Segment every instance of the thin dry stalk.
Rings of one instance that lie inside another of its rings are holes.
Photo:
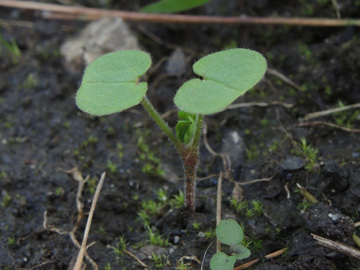
[[[330,109],[322,111],[306,114],[301,120],[307,121],[308,120],[324,116],[335,113],[339,112],[356,108],[360,108],[360,103],[356,103],[358,104],[354,104],[346,106],[335,108]]]
[[[133,258],[142,266],[146,268],[147,267],[148,267],[145,263],[141,261],[138,257],[129,251],[125,249],[124,252]]]
[[[203,257],[201,264],[201,266],[200,270],[203,270],[205,260],[206,256],[207,253],[212,244],[212,242],[211,242],[205,251]]]
[[[225,109],[233,109],[247,107],[251,107],[255,106],[262,107],[275,106],[279,105],[284,107],[286,108],[290,108],[294,106],[294,104],[290,104],[279,101],[274,101],[272,102],[267,102],[269,103],[263,102],[257,102],[243,103],[239,103],[230,105]]]
[[[222,199],[222,172],[220,172],[220,175],[218,179],[217,196],[217,203],[216,220],[216,226],[220,223],[221,219],[221,211],[222,207],[221,203]],[[217,238],[217,253],[221,252],[221,243]]]
[[[228,155],[220,153],[218,153],[212,149],[207,140],[207,126],[206,122],[204,122],[203,127],[203,142],[206,148],[210,153],[211,154],[216,157],[217,156],[221,157],[223,162],[223,165],[225,173],[224,177],[229,178],[230,173],[231,169],[231,161]]]
[[[238,270],[245,269],[251,266],[259,261],[261,259],[258,259],[260,258],[256,259],[241,265],[234,268],[232,269],[234,270]],[[268,259],[273,258],[274,258],[283,254],[287,249],[288,248],[284,248],[282,249],[266,255],[264,257]]]
[[[81,270],[81,267],[85,253],[87,248],[86,245],[91,225],[92,219],[95,209],[100,193],[106,174],[106,172],[102,173],[101,177],[96,189],[92,203],[87,222],[81,247],[75,265],[73,269],[76,270]]]
[[[338,19],[316,18],[297,18],[275,17],[266,17],[268,18],[239,16],[235,17],[206,16],[171,14],[157,14],[123,11],[99,9],[74,6],[66,6],[51,4],[26,1],[0,0],[0,6],[44,11],[69,14],[73,15],[75,19],[96,20],[105,17],[120,17],[124,20],[139,22],[158,23],[204,24],[245,24],[286,25],[309,26],[332,27],[342,27],[351,25],[360,26],[360,19]]]
[[[338,3],[337,4],[337,0],[332,0],[333,7],[334,7],[337,18],[339,18],[340,20],[341,16],[341,15]]]
[[[314,234],[311,234],[316,241],[318,241],[318,244],[322,246],[330,249],[342,254],[355,258],[358,260],[360,260],[360,251],[352,247],[342,243],[325,238],[322,237]]]
[[[264,178],[256,179],[248,181],[242,182],[236,182],[240,185],[246,185],[253,184],[259,182],[266,182],[272,180],[275,176],[277,174],[274,174],[274,175],[268,178]]]
[[[305,127],[322,126],[326,126],[342,130],[347,132],[354,133],[360,133],[360,129],[353,129],[345,127],[328,122],[322,121],[309,121],[311,122],[306,122],[300,123],[294,126],[299,127]]]
[[[274,69],[268,67],[267,72],[270,74],[277,77],[278,78],[282,80],[286,83],[293,87],[299,91],[301,91],[301,87],[297,84],[291,80],[283,74]]]

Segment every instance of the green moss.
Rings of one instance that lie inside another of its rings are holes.
[[[300,143],[298,143],[297,142],[296,147],[290,152],[296,155],[304,157],[306,160],[306,162],[305,169],[309,171],[313,170],[317,162],[317,158],[318,150],[307,143],[306,139],[303,137],[302,139],[301,137]]]
[[[114,163],[110,160],[108,160],[107,163],[107,169],[110,173],[115,174],[117,171],[117,164]]]
[[[36,87],[38,83],[38,79],[37,78],[33,73],[29,73],[26,78],[24,82],[22,83],[22,87],[26,89],[31,89]]]
[[[353,128],[356,120],[357,120],[360,114],[360,110],[348,110],[339,112],[333,114],[334,119],[336,124],[349,128]],[[338,102],[338,107],[340,108],[345,106],[345,105],[340,99]]]
[[[12,198],[4,189],[3,191],[3,200],[2,198],[1,206],[5,208],[6,207],[11,203],[12,199]]]
[[[168,238],[165,238],[161,235],[156,232],[153,232],[150,227],[147,227],[148,231],[149,243],[153,245],[164,247],[168,247],[169,245],[169,243]]]
[[[161,168],[161,163],[160,159],[156,157],[154,152],[150,149],[149,145],[146,142],[146,138],[149,134],[149,132],[147,129],[144,133],[139,129],[137,129],[136,133],[138,134],[138,138],[136,144],[139,150],[139,155],[138,153],[139,159],[143,162],[142,169],[141,167],[142,172],[149,175],[161,176],[165,173],[164,172]]]
[[[85,186],[85,190],[91,194],[94,194],[95,192],[98,180],[98,178],[94,177],[90,178],[86,183]]]

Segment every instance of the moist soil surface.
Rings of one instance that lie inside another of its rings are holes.
[[[1,37],[8,42],[16,42],[22,55],[18,57],[2,41],[0,67],[0,184],[1,188],[0,223],[0,269],[71,269],[78,252],[76,240],[81,243],[87,217],[98,180],[103,172],[107,173],[95,212],[87,244],[96,242],[87,249],[86,269],[148,269],[210,269],[209,262],[216,249],[215,239],[217,194],[220,172],[222,176],[221,218],[233,218],[242,226],[245,236],[244,243],[252,252],[249,258],[237,262],[236,266],[258,258],[258,262],[247,269],[359,269],[360,261],[321,246],[312,238],[314,234],[355,247],[353,235],[359,233],[354,224],[360,220],[360,109],[350,109],[307,120],[306,114],[360,103],[360,50],[359,27],[306,27],[279,25],[192,25],[129,23],[143,49],[152,54],[153,67],[146,77],[149,84],[148,96],[172,128],[176,125],[177,115],[172,98],[183,82],[194,76],[191,66],[199,58],[209,53],[232,47],[251,48],[262,53],[267,58],[269,70],[262,81],[235,103],[247,104],[205,118],[206,125],[203,134],[206,140],[201,146],[201,159],[198,171],[196,213],[191,213],[182,205],[181,194],[183,187],[182,166],[174,148],[139,105],[119,114],[96,118],[79,111],[75,105],[74,97],[81,80],[84,64],[70,69],[60,52],[60,46],[87,25],[87,21],[44,19],[42,13],[1,7]],[[186,13],[229,16],[245,14],[249,16],[322,17],[336,18],[336,9],[331,1],[214,1]],[[76,3],[90,7],[131,10],[138,10],[146,1],[104,1],[100,4],[90,0]],[[360,18],[359,1],[340,1],[338,10],[343,18]],[[309,203],[300,192],[297,183],[306,188],[317,200]],[[267,259],[263,256],[285,248],[285,253]],[[176,75],[168,65],[183,64]],[[88,179],[81,190],[79,183],[82,177]],[[182,52],[169,63],[173,51]]]

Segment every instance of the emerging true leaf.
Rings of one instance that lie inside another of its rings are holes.
[[[190,114],[185,112],[179,111],[178,114],[179,119],[175,129],[177,136],[178,137],[180,141],[186,144],[190,143],[191,139],[192,139],[195,132],[196,125],[195,123],[196,119],[196,115]]]
[[[232,270],[236,261],[236,257],[234,256],[229,256],[222,252],[213,255],[210,261],[210,269],[213,270]]]
[[[216,229],[216,234],[218,239],[221,243],[231,246],[229,247],[234,247],[235,245],[240,244],[243,239],[243,233],[242,229],[238,223],[234,220],[230,219],[225,219],[227,220],[222,220],[218,225]]]
[[[202,5],[209,1],[210,0],[163,0],[150,4],[140,9],[140,11],[150,13],[171,13],[183,11],[194,8],[198,6]]]
[[[82,82],[76,96],[76,102],[78,107],[85,112],[98,116],[107,115],[123,111],[140,103],[147,90],[147,83],[143,82],[139,82],[139,77],[143,75],[149,68],[151,64],[151,58],[147,53],[135,50],[128,50],[109,53],[102,56],[93,61],[85,70]]]
[[[188,81],[179,89],[174,99],[176,106],[181,110],[190,113],[203,115],[216,113],[223,110],[240,96],[255,85],[264,75],[267,67],[266,60],[260,53],[246,49],[231,49],[211,54],[204,57],[198,61],[192,66],[195,73],[203,77],[203,80],[195,79]]]
[[[237,260],[241,260],[247,258],[251,255],[251,251],[247,248],[241,245],[242,244],[236,244],[232,249],[236,252],[233,255],[235,256]]]

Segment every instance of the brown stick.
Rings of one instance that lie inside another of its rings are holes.
[[[360,133],[360,129],[353,129],[345,127],[328,122],[320,121],[308,121],[310,122],[305,122],[294,125],[297,127],[308,127],[321,125],[328,126],[333,128],[340,129],[347,132],[354,133]]]
[[[319,245],[323,246],[330,249],[340,253],[357,259],[360,260],[360,251],[350,246],[344,244],[337,241],[335,241],[313,234],[311,234],[315,240],[317,240]]]
[[[217,204],[216,209],[217,207],[216,216],[216,225],[217,227],[221,220],[222,200],[222,172],[220,172],[220,175],[218,179],[217,196]],[[217,238],[217,253],[221,252],[221,243]]]
[[[245,269],[251,266],[259,261],[260,259],[258,258],[246,263],[241,265],[234,268],[232,269],[234,270],[238,270]],[[264,257],[268,259],[273,258],[274,258],[283,254],[287,249],[288,248],[284,248],[282,249],[266,255]]]
[[[87,246],[86,245],[91,225],[92,219],[95,209],[100,193],[105,177],[106,173],[102,173],[100,180],[97,186],[93,200],[89,214],[86,226],[82,243],[75,265],[73,269],[76,270],[80,270],[82,265],[84,254],[85,256]]]
[[[183,15],[177,14],[158,14],[144,13],[125,11],[110,10],[73,6],[72,7],[52,4],[24,1],[4,0],[0,0],[0,6],[27,9],[47,11],[61,13],[71,14],[76,16],[80,19],[91,20],[95,20],[104,17],[120,17],[125,20],[141,22],[156,23],[175,23],[198,24],[263,24],[286,25],[309,26],[334,27],[342,27],[351,25],[360,26],[360,19],[338,19],[316,18],[298,18],[268,17],[264,18],[258,17],[248,17],[244,16],[232,17],[210,16]]]
[[[360,108],[360,103],[356,103],[358,104],[354,104],[341,107],[329,109],[327,110],[310,113],[305,115],[303,119],[304,120],[308,120],[312,119],[317,118],[331,114],[347,110],[358,108]]]

